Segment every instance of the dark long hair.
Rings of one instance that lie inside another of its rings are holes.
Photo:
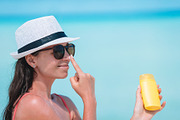
[[[15,69],[15,73],[12,81],[9,88],[9,101],[5,109],[3,116],[3,120],[11,120],[12,118],[12,113],[15,106],[18,102],[19,99],[17,98],[21,98],[27,91],[28,93],[29,88],[33,87],[32,86],[34,75],[36,74],[34,70],[26,61],[25,57],[18,59],[18,61],[16,63]],[[35,53],[31,54],[35,56],[39,53],[35,52],[37,53]]]

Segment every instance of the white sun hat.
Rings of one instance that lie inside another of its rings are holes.
[[[17,52],[10,53],[10,54],[14,59],[18,59],[23,57],[27,55],[49,46],[58,44],[63,43],[70,42],[79,39],[79,37],[73,38],[67,37],[65,33],[63,31],[61,27],[58,22],[54,16],[45,16],[47,17],[43,17],[31,20],[25,23],[16,30],[15,35],[18,49]]]

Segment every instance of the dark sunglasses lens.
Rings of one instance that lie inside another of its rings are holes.
[[[57,59],[62,59],[64,55],[64,53],[65,51],[63,46],[62,45],[58,45],[54,47],[53,50],[54,57]]]
[[[68,51],[69,55],[73,55],[74,57],[75,53],[75,45],[73,44],[69,44],[67,49],[67,53]]]

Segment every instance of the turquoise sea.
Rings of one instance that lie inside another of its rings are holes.
[[[57,16],[59,22],[68,36],[77,37],[82,37],[73,43],[76,45],[76,52],[75,59],[84,72],[92,74],[96,80],[95,89],[96,87],[97,107],[97,120],[128,120],[132,116],[135,103],[136,92],[139,82],[139,75],[146,73],[150,73],[154,75],[157,83],[162,89],[163,101],[167,102],[165,109],[156,115],[152,120],[179,120],[180,106],[180,98],[179,94],[180,88],[180,16],[153,17],[149,18],[125,19],[120,18],[104,20],[103,19],[81,20],[70,20],[67,16],[64,20]],[[9,19],[5,20],[0,19],[0,37],[1,45],[0,49],[1,53],[0,66],[0,112],[2,113],[8,99],[8,87],[13,76],[13,71],[15,60],[8,54],[17,50],[14,33],[16,29],[28,19],[26,18],[22,18],[14,21]],[[57,93],[65,95],[71,98],[76,105],[81,115],[83,114],[83,104],[81,99],[71,87],[69,79],[76,72],[70,64],[69,76],[63,80],[57,79],[53,85],[52,93]],[[36,17],[28,17],[32,19]]]

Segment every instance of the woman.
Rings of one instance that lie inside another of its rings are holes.
[[[16,63],[15,74],[12,82],[9,89],[9,102],[4,114],[4,120],[59,120],[69,120],[67,119],[79,120],[80,116],[77,109],[73,103],[69,98],[55,94],[51,94],[51,87],[55,79],[63,79],[67,77],[68,73],[70,59],[74,67],[77,72],[74,77],[71,77],[70,79],[73,89],[79,94],[82,99],[84,103],[84,112],[83,119],[96,119],[96,102],[94,88],[94,78],[89,74],[83,73],[71,55],[74,55],[75,51],[75,45],[68,43],[79,38],[70,38],[65,35],[57,21],[53,16],[49,16],[32,20],[27,22],[17,29],[16,34],[16,39],[18,47],[18,52],[12,53],[11,54],[14,58],[19,60]]]
[[[56,20],[53,16],[49,16],[45,17],[39,18],[27,22],[17,29],[16,34],[16,40],[18,47],[18,52],[11,53],[12,57],[19,60],[16,63],[15,73],[13,80],[9,88],[9,101],[4,113],[4,119],[7,120],[64,120],[72,119],[70,120],[77,120],[81,119],[78,111],[76,107],[72,101],[68,97],[55,94],[51,94],[51,87],[55,79],[63,79],[67,77],[68,73],[69,65],[70,60],[77,73],[69,79],[73,88],[83,100],[84,106],[83,120],[96,120],[96,103],[95,92],[94,87],[95,81],[94,77],[89,74],[82,71],[72,56],[75,54],[75,45],[70,42],[79,38],[71,38],[67,37]],[[144,110],[140,93],[140,87],[137,91],[137,101],[135,107],[134,113],[132,119],[137,120],[146,117],[147,119],[151,119],[153,115],[158,112],[148,113]],[[162,108],[166,105],[163,103]]]

